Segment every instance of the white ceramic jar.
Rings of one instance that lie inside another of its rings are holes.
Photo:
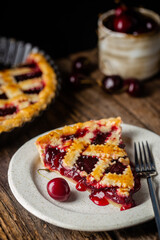
[[[99,16],[98,25],[98,45],[99,63],[99,67],[102,73],[106,75],[119,75],[124,78],[128,78],[133,77],[142,80],[149,78],[159,72],[160,68],[160,28],[154,30],[150,32],[136,35],[117,32],[111,30],[104,25],[104,20],[115,13],[113,9]],[[152,18],[160,25],[160,16],[154,12],[143,8],[139,8],[136,10]]]

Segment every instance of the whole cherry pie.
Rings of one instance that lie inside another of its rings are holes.
[[[132,198],[132,194],[140,188],[140,183],[139,179],[136,175],[134,168],[131,164],[124,147],[121,136],[121,117],[113,118],[97,120],[92,120],[84,123],[80,123],[70,126],[65,126],[64,128],[55,130],[37,139],[36,143],[42,162],[47,169],[58,172],[62,175],[73,180],[76,184],[76,188],[81,191],[88,190],[91,192],[89,197],[95,204],[103,206],[111,203],[119,207],[123,210],[133,207],[136,204]]]
[[[0,133],[4,132],[9,131],[14,128],[21,126],[25,122],[30,121],[33,117],[38,115],[41,110],[45,109],[47,105],[51,102],[55,95],[57,83],[56,75],[54,71],[43,55],[39,53],[30,53],[27,58],[26,62],[14,68],[6,70],[0,71]]]

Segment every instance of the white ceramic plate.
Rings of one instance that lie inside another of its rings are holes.
[[[117,208],[111,205],[104,206],[104,207],[95,205],[88,197],[89,193],[87,192],[78,192],[73,184],[69,182],[71,193],[69,200],[66,202],[59,202],[52,199],[48,194],[46,188],[48,180],[37,173],[37,169],[42,168],[37,150],[34,143],[37,137],[32,139],[23,145],[13,156],[10,163],[8,173],[8,178],[10,187],[14,195],[21,205],[30,212],[39,218],[54,225],[70,229],[86,231],[104,231],[117,229],[132,226],[149,220],[155,217],[154,216],[146,181],[144,178],[141,182],[142,186],[140,191],[139,191],[133,196],[138,206],[125,211],[121,211]],[[160,137],[152,132],[132,125],[122,124],[123,132],[122,136],[126,145],[126,149],[132,161],[133,159],[133,142],[148,140],[154,156],[159,174],[155,179],[158,186],[160,182]],[[58,174],[45,172],[41,172],[50,179],[54,178]]]

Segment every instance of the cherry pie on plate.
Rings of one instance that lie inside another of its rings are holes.
[[[21,64],[14,68],[6,70],[0,71],[0,133],[9,131],[16,127],[20,126],[24,123],[30,121],[33,117],[38,115],[42,109],[43,111],[54,97],[56,92],[57,84],[56,74],[53,69],[42,54],[38,53],[33,53],[31,52],[28,56],[25,63]]]
[[[89,198],[96,204],[103,206],[111,203],[119,207],[123,210],[133,207],[136,204],[132,198],[133,193],[137,191],[140,187],[140,183],[138,178],[124,148],[121,136],[121,117],[113,118],[97,120],[93,120],[83,123],[78,123],[74,125],[55,130],[45,135],[40,137],[35,141],[43,164],[48,170],[59,172],[61,175],[73,180],[76,184],[76,189],[80,191],[89,190],[90,192]]]

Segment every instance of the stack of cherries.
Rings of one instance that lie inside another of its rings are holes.
[[[110,75],[104,77],[101,82],[96,82],[108,93],[114,93],[122,91],[126,91],[129,95],[136,97],[138,97],[142,94],[141,93],[142,86],[138,79],[132,78],[126,79],[122,79],[120,76],[116,75]],[[89,61],[86,57],[79,57],[73,61],[72,70],[72,71],[68,79],[69,79],[70,86],[71,86],[75,89],[79,89],[82,85],[89,82],[89,80],[87,77],[87,75],[90,71],[91,67],[91,63]],[[94,82],[92,81],[90,81],[90,82]]]
[[[133,8],[129,8],[124,5],[122,5],[116,8],[115,10],[115,14],[109,18],[104,21],[104,25],[108,28],[109,28],[113,31],[119,32],[136,35],[149,32],[155,30],[158,26],[156,22],[150,17],[146,15],[145,15]]]

